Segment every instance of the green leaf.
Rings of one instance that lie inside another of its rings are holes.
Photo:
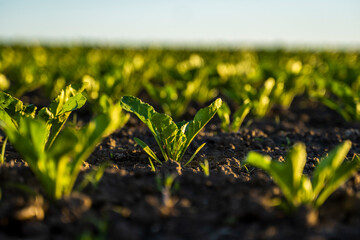
[[[225,102],[223,102],[222,106],[218,109],[217,114],[219,117],[221,121],[221,127],[224,131],[228,131],[230,123],[230,116],[231,112],[229,107],[227,103]]]
[[[307,176],[303,175],[302,176],[300,182],[299,190],[297,194],[297,197],[300,203],[302,204],[306,204],[313,203],[315,196],[313,190],[311,181]]]
[[[158,134],[161,142],[163,146],[166,150],[166,155],[165,160],[167,160],[167,157],[177,161],[181,150],[186,141],[186,137],[184,133],[178,127],[168,115],[164,114],[155,113],[151,120],[153,124],[155,130]]]
[[[179,128],[181,132],[184,133],[185,133],[186,127],[189,123],[190,122],[184,121],[180,121],[182,122],[178,122],[176,123],[178,130]]]
[[[120,102],[114,103],[110,102],[105,111],[101,114],[106,116],[110,120],[109,124],[106,129],[106,130],[103,134],[103,136],[107,136],[109,135],[116,130],[124,126],[127,122],[130,117],[130,115],[121,111],[123,110],[119,103]]]
[[[44,149],[43,150],[44,145],[43,141],[46,136],[46,125],[40,122],[33,119],[27,118],[23,118],[19,123],[19,130],[2,124],[4,131],[12,145],[17,149],[17,151],[24,155],[25,160],[29,163],[30,167],[34,166],[42,153],[43,153]]]
[[[69,99],[65,101],[62,107],[58,113],[57,116],[61,115],[65,113],[74,111],[82,107],[86,102],[86,97],[80,93],[79,93],[74,96],[70,97]]]
[[[351,177],[356,173],[360,165],[360,159],[358,156],[354,156],[356,157],[351,161],[343,164],[335,170],[335,171],[328,181],[323,190],[322,190],[315,203],[315,207],[317,207],[321,206],[328,197],[339,187],[343,184]]]
[[[352,87],[346,83],[332,79],[326,82],[329,94],[322,93],[316,92],[313,94],[317,100],[321,102],[325,105],[341,114],[346,121],[356,120],[360,120],[360,98],[359,89],[356,88],[356,84]],[[321,85],[322,89],[325,87]],[[328,95],[334,95],[330,97]]]
[[[292,207],[296,207],[302,203],[301,194],[301,188],[304,183],[309,181],[303,179],[302,173],[306,160],[306,153],[305,146],[301,143],[296,143],[288,154],[284,163],[280,163],[275,161],[271,161],[270,157],[261,155],[261,154],[254,152],[250,152],[247,157],[245,162],[254,166],[262,169],[270,174],[273,179],[279,186],[288,202]]]
[[[318,195],[322,189],[326,186],[329,180],[332,176],[334,176],[336,170],[341,164],[344,160],[347,154],[351,147],[351,142],[349,141],[345,141],[342,143],[333,150],[330,152],[328,156],[321,160],[314,170],[312,180],[313,187],[315,195]]]
[[[209,177],[210,175],[209,163],[208,160],[206,160],[202,163],[199,163],[200,167],[203,169],[204,173],[205,176]]]
[[[51,146],[67,120],[71,113],[71,112],[80,108],[85,104],[86,100],[85,96],[80,93],[78,93],[69,85],[66,89],[61,91],[61,92],[51,103],[49,108],[42,108],[39,112],[36,118],[46,121],[50,130],[50,135],[47,144],[47,149]]]
[[[123,96],[121,99],[120,103],[123,109],[127,111],[131,112],[137,115],[138,118],[143,122],[149,126],[148,124],[152,124],[149,122],[155,113],[155,109],[154,111],[153,107],[148,104],[143,102],[139,99],[133,96]]]
[[[185,130],[186,142],[185,147],[184,145],[184,150],[181,155],[180,158],[181,159],[185,152],[188,147],[194,138],[200,131],[210,120],[216,114],[217,110],[221,107],[223,101],[219,98],[207,107],[200,109],[196,114],[194,118],[194,120],[190,121]]]
[[[333,100],[329,98],[327,96],[325,97],[318,97],[317,99],[322,103],[328,107],[338,112],[346,121],[350,121],[351,119],[351,117],[349,113],[341,106]]]
[[[250,152],[247,157],[245,163],[252,165],[261,169],[269,173],[270,175],[273,179],[279,186],[283,193],[285,197],[292,206],[293,204],[293,197],[292,192],[293,194],[292,181],[292,173],[287,171],[286,167],[283,163],[279,163],[271,160],[272,159],[268,156],[264,156],[258,153],[254,152]]]
[[[292,174],[292,181],[293,191],[297,191],[300,187],[300,183],[302,178],[303,172],[304,167],[306,163],[306,148],[304,144],[302,143],[296,143],[288,154],[285,160],[285,164],[287,165],[288,172]],[[295,194],[296,192],[292,193]]]
[[[252,106],[251,102],[247,102],[242,105],[241,108],[236,111],[233,115],[233,122],[231,126],[231,129],[233,132],[237,132],[241,126],[245,118],[249,113],[252,107]]]
[[[66,128],[59,135],[54,142],[54,143],[51,148],[47,150],[48,155],[53,159],[59,159],[64,155],[72,151],[73,151],[74,147],[78,144],[79,140],[77,134],[73,130]]]
[[[187,166],[194,158],[200,150],[204,147],[206,143],[203,143],[203,144],[199,146],[191,157],[188,161],[184,166]]]
[[[151,167],[151,171],[155,172],[155,170],[156,172],[155,167],[152,161],[151,160],[150,156],[148,159]]]
[[[207,107],[200,109],[196,114],[194,120],[190,121],[186,128],[185,133],[185,134],[187,138],[187,142],[190,143],[193,139],[200,131],[210,120],[215,114],[222,104],[222,100],[219,98]]]
[[[260,93],[254,107],[255,113],[257,116],[262,117],[266,115],[266,114],[270,109],[272,102],[272,101],[270,98],[270,94],[272,90],[275,85],[275,79],[271,78],[268,78],[264,83],[264,85],[262,89],[261,87]]]
[[[8,139],[8,137],[4,137],[6,138],[3,140],[1,151],[0,164],[4,163],[5,159],[5,152],[6,146]]]
[[[156,154],[152,151],[148,145],[141,140],[135,137],[134,139],[136,143],[142,147],[142,148],[148,155],[159,163],[162,164],[160,160],[157,158]]]
[[[51,103],[49,109],[55,117],[59,116],[67,112],[75,110],[81,107],[85,104],[86,100],[86,98],[81,94],[82,88],[79,92],[70,85],[60,92],[60,93]]]
[[[47,140],[48,132],[45,122],[27,117],[20,118],[18,129],[11,128],[5,126],[4,130],[11,143],[22,156],[36,176],[43,185],[45,191],[51,195],[52,183],[50,176],[54,172],[50,170],[54,164],[47,164],[46,159],[46,153],[44,149],[46,138]]]
[[[153,126],[152,120],[151,120],[154,115],[157,114],[153,107],[148,104],[143,102],[139,99],[133,96],[123,96],[120,101],[120,103],[123,109],[130,112],[134,113],[142,122],[146,124],[153,135],[160,148],[161,151],[166,161],[167,159],[167,155],[163,148],[163,144],[158,132],[156,131],[155,130],[155,126]]]
[[[20,100],[6,93],[2,92],[0,92],[0,120],[5,123],[7,127],[16,128],[18,127],[21,117],[26,116],[34,118],[33,117],[35,116],[36,108],[34,105],[25,106]]]

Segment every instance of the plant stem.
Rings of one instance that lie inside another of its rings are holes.
[[[8,138],[9,137],[6,137],[3,143],[2,148],[0,160],[0,164],[3,164],[5,159],[5,151]]]

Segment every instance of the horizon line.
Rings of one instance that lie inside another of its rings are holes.
[[[212,40],[208,41],[200,40],[179,40],[175,41],[171,40],[145,40],[131,39],[113,40],[97,38],[49,38],[15,37],[0,37],[0,45],[15,45],[34,46],[38,45],[49,46],[83,46],[96,47],[145,48],[197,48],[201,49],[216,48],[220,49],[225,48],[234,49],[238,48],[273,49],[288,49],[311,50],[351,50],[360,51],[360,43],[358,42],[339,43],[327,42],[320,42],[316,41],[310,42],[303,41],[295,42],[280,40],[267,41],[255,40]]]

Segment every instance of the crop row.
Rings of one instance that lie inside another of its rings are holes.
[[[219,113],[222,120],[224,130],[237,131],[246,116],[257,117],[264,117],[274,104],[289,107],[295,96],[300,95],[322,103],[338,112],[348,121],[360,121],[360,54],[356,52],[325,51],[321,52],[300,51],[222,50],[211,51],[207,50],[193,51],[189,50],[141,49],[92,48],[88,47],[0,46],[0,90],[19,98],[36,90],[49,100],[54,98],[66,85],[88,83],[84,92],[94,113],[101,112],[102,102],[106,97],[116,104],[125,95],[139,96],[145,90],[153,102],[161,106],[163,112],[178,120],[182,117],[192,101],[201,107],[218,96],[233,104],[229,106],[225,103]]]
[[[175,123],[169,115],[156,112],[153,107],[132,96],[125,96],[120,99],[120,103],[114,104],[108,97],[101,102],[101,112],[85,126],[81,127],[71,126],[64,126],[70,114],[85,105],[86,97],[82,94],[87,85],[82,85],[77,88],[67,87],[52,101],[49,107],[41,108],[38,112],[35,105],[26,105],[19,99],[0,91],[0,125],[10,142],[22,156],[41,184],[46,195],[51,199],[56,200],[71,194],[82,165],[102,139],[121,127],[127,122],[129,115],[122,111],[125,110],[133,113],[148,126],[156,141],[162,154],[162,158],[157,156],[142,140],[136,138],[135,140],[149,156],[149,161],[154,172],[155,170],[154,159],[159,166],[165,161],[175,161],[183,163],[182,159],[185,152],[194,138],[223,105],[220,97],[208,106],[199,110],[192,121],[183,121]],[[286,200],[279,204],[288,211],[292,211],[305,204],[315,208],[320,207],[329,196],[341,185],[356,173],[360,163],[360,157],[355,155],[352,160],[344,161],[351,147],[351,141],[345,141],[324,157],[316,167],[311,179],[302,173],[306,162],[306,152],[304,144],[295,144],[283,163],[273,161],[267,156],[263,156],[255,152],[250,152],[243,163],[260,168],[268,172],[279,186]],[[204,142],[186,162],[184,166],[191,162],[204,145]],[[209,167],[205,160],[201,165],[205,173],[209,174]],[[4,143],[2,157],[6,151]]]

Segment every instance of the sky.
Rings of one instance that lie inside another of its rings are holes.
[[[129,1],[101,0],[64,0],[60,1],[38,0],[0,0],[0,41],[22,40],[26,41],[71,42],[115,43],[144,44],[156,43],[161,44],[205,44],[282,45],[308,45],[360,46],[360,0],[252,0],[244,1],[222,0],[217,1],[211,0],[135,0]]]

